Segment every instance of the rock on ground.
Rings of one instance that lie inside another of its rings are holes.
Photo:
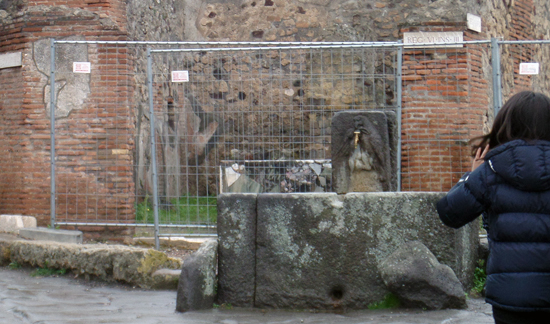
[[[405,244],[388,257],[380,266],[380,271],[384,282],[390,291],[396,294],[404,305],[408,307],[416,307],[430,309],[435,309],[456,308],[461,309],[467,307],[465,293],[460,282],[451,268],[445,265],[440,264],[432,253],[425,245],[418,241],[413,241]]]
[[[178,286],[177,294],[176,311],[183,312],[194,310],[207,309],[212,308],[216,298],[216,273],[218,240],[208,240],[202,244],[200,248],[193,254],[185,260],[182,270]]]

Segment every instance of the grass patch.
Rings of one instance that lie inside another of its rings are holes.
[[[42,268],[37,268],[37,269],[33,271],[30,275],[33,277],[45,277],[52,276],[63,275],[66,273],[66,269],[62,269]]]
[[[185,196],[178,199],[172,199],[169,204],[160,204],[159,209],[159,224],[215,224],[217,221],[217,197],[199,197]],[[146,197],[144,201],[136,205],[136,222],[150,224],[154,224],[154,216],[153,205],[150,197]]]
[[[213,305],[214,310],[215,309],[222,309],[229,310],[233,309],[233,306],[229,303],[225,303],[220,305],[215,303]]]
[[[401,304],[397,296],[392,293],[388,293],[384,298],[384,299],[378,302],[372,303],[367,306],[369,310],[387,309],[394,308],[398,308]]]
[[[474,271],[474,285],[472,289],[475,292],[481,295],[485,286],[486,282],[486,278],[487,278],[485,261],[483,260],[479,260],[478,265]]]
[[[12,262],[8,265],[9,269],[11,269],[13,270],[21,268],[21,265],[16,262]]]

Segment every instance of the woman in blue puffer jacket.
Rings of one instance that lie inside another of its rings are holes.
[[[509,99],[496,116],[490,133],[474,140],[472,172],[466,173],[444,198],[437,203],[437,210],[443,223],[455,229],[475,220],[483,212],[487,222],[490,253],[487,264],[486,301],[493,305],[493,315],[496,323],[550,323],[550,98],[540,93],[525,91],[516,94]]]

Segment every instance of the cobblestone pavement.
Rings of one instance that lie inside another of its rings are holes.
[[[176,291],[152,291],[137,289],[131,287],[106,285],[92,281],[76,280],[70,275],[59,277],[32,277],[29,270],[11,270],[7,268],[0,268],[0,323],[11,324],[27,323],[42,324],[84,324],[107,323],[183,324],[192,323],[247,324],[286,324],[317,323],[346,324],[372,323],[397,324],[411,323],[434,324],[486,324],[493,323],[490,307],[481,300],[473,299],[469,301],[469,308],[465,310],[425,311],[415,310],[396,310],[354,311],[343,314],[318,313],[295,311],[234,309],[218,309],[180,313],[175,312]]]

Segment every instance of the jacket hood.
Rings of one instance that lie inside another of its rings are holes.
[[[485,158],[486,162],[492,170],[503,178],[506,182],[519,189],[525,191],[543,191],[550,190],[550,142],[540,140],[527,142],[523,140],[514,140],[499,146],[488,152]]]

